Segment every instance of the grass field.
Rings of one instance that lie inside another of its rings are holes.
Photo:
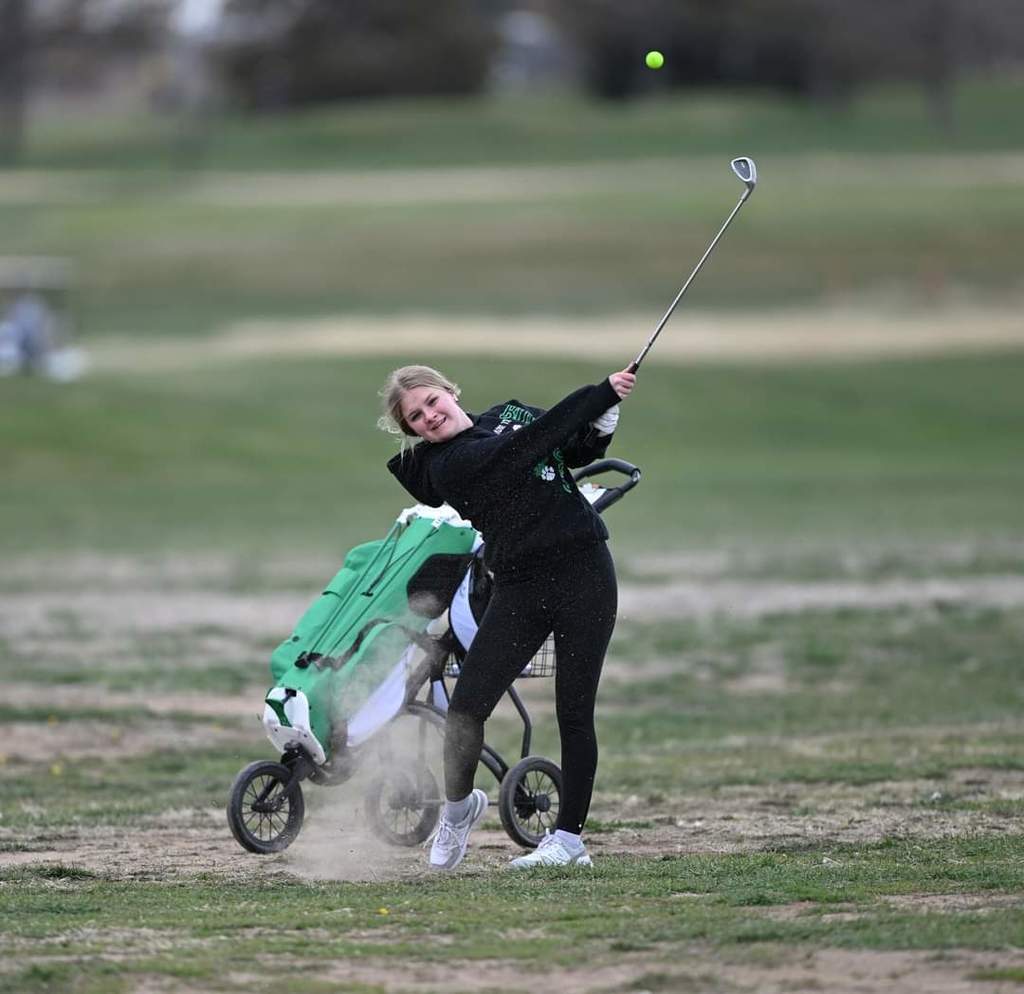
[[[954,97],[954,130],[945,133],[929,115],[924,92],[916,86],[881,86],[863,91],[845,111],[830,110],[772,94],[689,91],[618,104],[586,101],[569,94],[454,101],[439,99],[358,103],[287,115],[212,119],[199,145],[189,144],[182,159],[180,120],[170,117],[83,119],[75,116],[40,122],[31,131],[23,165],[33,169],[106,169],[147,170],[176,167],[236,170],[386,169],[464,165],[472,166],[642,159],[649,156],[719,153],[737,143],[769,153],[839,152],[851,153],[1019,151],[1024,133],[1017,113],[1022,84],[1018,75],[960,80]]]
[[[602,770],[590,834],[599,869],[584,880],[556,873],[543,880],[509,879],[500,868],[515,849],[492,819],[462,875],[444,882],[424,877],[420,850],[394,852],[367,836],[358,790],[310,788],[308,826],[288,853],[261,861],[236,847],[222,819],[226,787],[242,764],[272,754],[253,719],[267,683],[266,657],[352,543],[380,533],[403,500],[379,469],[388,443],[371,428],[373,394],[386,360],[253,362],[188,374],[94,377],[66,389],[31,381],[4,384],[3,447],[12,471],[3,485],[5,531],[0,624],[5,699],[4,797],[0,806],[0,903],[5,963],[0,990],[88,991],[274,989],[300,969],[318,991],[525,990],[524,961],[568,990],[799,990],[838,984],[852,968],[864,990],[1012,989],[1021,977],[1023,740],[1019,667],[1024,644],[1024,547],[1021,542],[1019,355],[996,357],[798,367],[651,367],[627,409],[616,449],[645,468],[642,486],[608,515],[623,581],[623,608],[601,695]],[[593,365],[463,361],[464,380],[504,395],[527,381],[536,395],[600,375]],[[539,724],[533,751],[557,756],[546,680],[526,688]],[[491,723],[491,739],[514,756],[516,722],[503,711]]]
[[[622,113],[554,106],[527,118],[504,105],[327,112],[297,121],[226,126],[205,153],[218,172],[165,173],[166,136],[108,128],[37,134],[28,172],[0,174],[0,253],[55,252],[78,259],[85,341],[111,357],[115,335],[131,335],[139,350],[67,387],[28,378],[0,379],[0,772],[0,991],[86,994],[298,989],[313,992],[574,992],[1019,991],[1024,980],[1024,700],[1019,665],[1024,652],[1024,350],[1013,347],[828,362],[812,349],[799,362],[651,360],[625,410],[613,452],[643,467],[642,484],[607,515],[621,582],[620,618],[602,682],[598,721],[603,759],[588,832],[594,873],[514,877],[502,869],[517,849],[489,815],[461,872],[443,881],[423,872],[424,851],[389,848],[367,832],[359,780],[337,788],[307,787],[307,825],[283,855],[246,855],[228,833],[223,804],[237,769],[274,754],[255,718],[269,682],[268,656],[353,544],[382,534],[405,501],[381,466],[392,450],[373,425],[377,389],[395,356],[293,350],[248,357],[212,349],[226,330],[256,316],[287,337],[310,315],[474,314],[500,337],[510,314],[603,315],[658,315],[736,195],[724,162],[739,150],[757,156],[765,179],[701,281],[699,305],[753,326],[776,303],[821,317],[821,336],[840,335],[833,305],[870,306],[898,332],[906,315],[1011,313],[1020,297],[1020,138],[1012,88],[964,89],[963,131],[952,139],[931,134],[913,95],[864,101],[844,126],[774,102],[653,102]],[[589,357],[577,324],[578,356],[486,355],[487,336],[464,356],[443,355],[471,410],[509,396],[544,405],[612,368]],[[534,751],[558,759],[549,680],[521,683],[537,723]],[[519,727],[504,704],[488,727],[489,740],[514,757]],[[678,158],[680,133],[704,158]],[[378,165],[409,173],[390,185]],[[687,334],[685,313],[665,334]]]
[[[738,153],[756,157],[761,187],[689,297],[692,306],[747,309],[839,301],[934,309],[962,299],[1017,305],[1023,293],[1020,274],[1024,132],[1012,107],[1019,103],[1019,82],[965,84],[958,132],[936,133],[914,91],[874,93],[837,118],[774,98],[687,97],[613,109],[568,100],[397,105],[383,114],[376,105],[285,119],[224,121],[212,132],[204,170],[177,168],[158,139],[148,152],[131,152],[152,126],[136,122],[41,128],[22,170],[0,174],[0,254],[44,253],[71,256],[80,268],[76,312],[85,335],[203,334],[232,319],[343,313],[590,314],[630,312],[658,319],[741,191],[727,164]]]
[[[624,548],[650,550],[664,546],[737,547],[793,541],[823,546],[913,544],[917,541],[967,540],[994,550],[1008,537],[1019,536],[1024,512],[1024,467],[1018,457],[1024,416],[1018,390],[1024,367],[1019,354],[989,357],[788,367],[679,368],[651,364],[635,403],[630,403],[615,447],[648,474],[641,492],[615,512]],[[392,363],[384,358],[242,363],[234,367],[87,379],[65,390],[32,380],[4,384],[0,440],[10,471],[0,495],[3,517],[18,526],[4,530],[1,547],[11,551],[75,550],[147,551],[223,549],[258,560],[275,552],[341,549],[381,530],[402,493],[382,468],[393,444],[375,429],[376,392]],[[528,390],[539,403],[550,404],[573,385],[595,381],[611,370],[599,366],[526,360],[452,360],[470,411]]]

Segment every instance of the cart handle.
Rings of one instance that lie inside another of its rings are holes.
[[[598,513],[602,513],[606,508],[621,500],[626,493],[637,485],[641,477],[641,470],[634,465],[623,460],[615,458],[606,458],[592,463],[579,469],[573,470],[572,474],[574,479],[577,483],[585,479],[610,471],[619,472],[629,479],[617,487],[610,487],[594,502],[593,507]]]

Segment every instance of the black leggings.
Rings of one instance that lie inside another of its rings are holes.
[[[604,542],[571,554],[539,575],[520,581],[496,583],[478,631],[467,654],[450,701],[445,742],[445,777],[447,798],[458,801],[471,792],[483,742],[485,723],[500,699],[550,634],[554,633],[556,656],[555,697],[560,738],[563,785],[557,828],[579,834],[590,806],[598,755],[594,716],[598,680],[616,618],[617,590],[614,565]]]

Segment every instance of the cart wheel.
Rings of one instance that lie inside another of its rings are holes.
[[[557,823],[562,789],[562,776],[559,767],[548,759],[537,756],[530,756],[523,759],[510,769],[501,780],[499,799],[499,814],[503,826],[510,837],[524,847],[535,848],[547,832],[553,832]]]
[[[415,846],[429,838],[437,824],[442,802],[440,787],[433,773],[425,765],[411,764],[388,771],[372,784],[365,794],[365,811],[373,831],[382,839],[394,845]]]
[[[291,779],[291,773],[285,765],[271,761],[256,761],[241,770],[232,784],[227,809],[228,823],[235,838],[244,849],[259,854],[267,854],[284,850],[294,841],[302,826],[304,815],[304,801],[300,785],[296,783],[290,793],[286,794],[283,789]]]

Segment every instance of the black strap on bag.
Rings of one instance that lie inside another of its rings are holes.
[[[390,623],[390,619],[384,617],[371,619],[358,632],[352,644],[346,652],[334,657],[314,652],[303,652],[296,659],[294,665],[299,668],[306,668],[311,665],[315,665],[320,670],[331,668],[337,670],[343,667],[359,650],[363,642],[370,632],[381,625]]]

